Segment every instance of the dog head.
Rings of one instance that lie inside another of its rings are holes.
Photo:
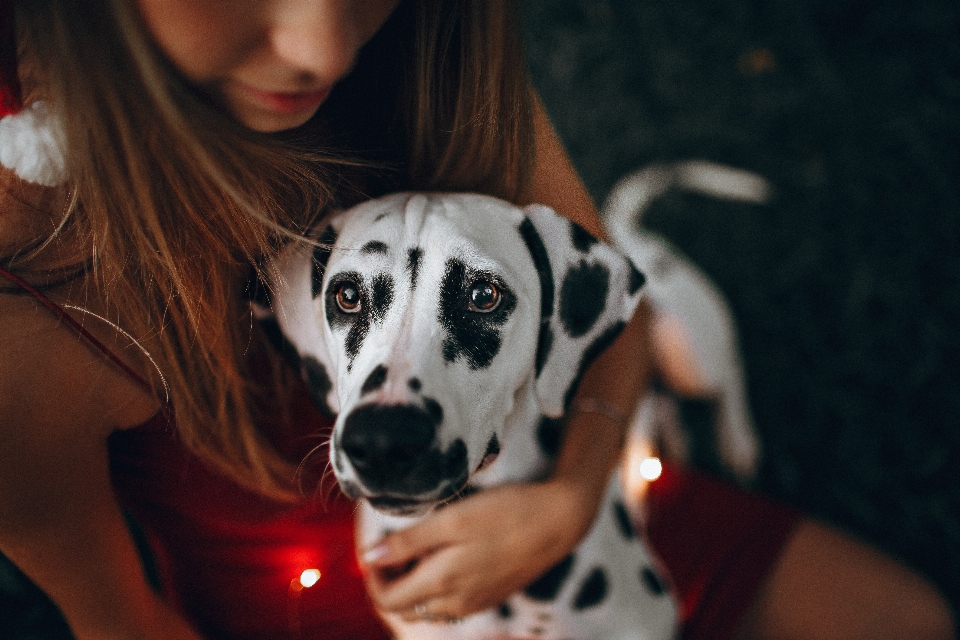
[[[349,496],[367,499],[376,509],[398,515],[419,514],[462,491],[473,473],[497,457],[505,424],[522,392],[533,391],[542,415],[560,417],[586,367],[613,339],[628,320],[639,297],[644,277],[624,258],[548,208],[535,205],[522,209],[497,199],[481,195],[403,193],[367,202],[334,217],[315,237],[319,247],[292,246],[275,265],[274,310],[283,333],[297,351],[306,381],[318,406],[336,416],[330,455],[338,481]]]

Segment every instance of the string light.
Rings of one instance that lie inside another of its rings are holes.
[[[302,571],[299,577],[295,577],[290,580],[287,605],[291,637],[295,640],[301,640],[300,598],[304,589],[308,589],[316,585],[322,575],[318,569],[312,568]]]
[[[659,478],[662,473],[663,468],[660,459],[656,457],[646,457],[638,463],[638,471],[641,477],[646,481],[651,482]]]
[[[316,569],[306,569],[300,575],[299,582],[302,587],[307,588],[313,587],[319,580],[321,576],[321,572]]]

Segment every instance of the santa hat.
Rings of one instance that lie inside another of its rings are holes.
[[[16,173],[21,179],[48,186],[55,186],[66,181],[65,164],[62,149],[60,128],[50,108],[42,102],[35,102],[28,106],[24,106],[17,68],[17,56],[14,19],[14,0],[0,0],[0,164]]]

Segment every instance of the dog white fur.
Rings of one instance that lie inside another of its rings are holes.
[[[655,313],[651,329],[655,364],[669,391],[677,395],[716,401],[715,437],[719,460],[740,480],[748,483],[757,473],[761,449],[746,394],[744,369],[741,362],[735,323],[725,299],[706,274],[662,237],[643,227],[643,217],[652,202],[671,190],[681,190],[721,199],[762,204],[769,200],[772,188],[767,181],[756,174],[706,161],[692,160],[669,165],[652,165],[623,177],[612,189],[600,213],[612,241],[648,277],[646,291]],[[666,458],[679,461],[688,460],[688,441],[680,425],[673,398],[652,389],[642,401],[634,418],[634,448],[649,452],[657,442]]]
[[[302,370],[318,404],[337,416],[330,448],[333,469],[345,493],[364,502],[358,542],[365,547],[389,531],[408,526],[436,507],[487,486],[544,479],[549,473],[563,434],[560,419],[584,370],[630,318],[642,292],[643,277],[623,256],[544,206],[521,208],[481,195],[403,193],[364,203],[335,217],[315,238],[333,250],[299,244],[290,248],[273,267],[273,309],[282,332],[299,355]],[[538,638],[546,640],[649,640],[673,638],[678,610],[657,562],[629,522],[615,475],[592,529],[572,555],[496,609],[470,616],[457,625],[387,619],[399,639],[449,639]]]

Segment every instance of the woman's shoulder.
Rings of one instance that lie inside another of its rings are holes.
[[[0,275],[0,342],[3,346],[3,356],[0,360],[0,431],[6,426],[45,425],[53,431],[76,428],[105,436],[112,430],[144,422],[156,409],[156,403],[125,373],[111,363],[84,338],[77,333],[38,300],[13,286]],[[88,330],[111,349],[122,350],[123,345],[109,330],[89,324]],[[70,303],[66,295],[50,292],[63,306]]]
[[[143,422],[156,410],[156,402],[94,348],[41,300],[4,274],[0,274],[0,443],[0,463],[17,468],[25,456],[42,467],[44,455],[57,456],[68,450],[80,458],[91,455],[113,430]],[[109,348],[121,354],[124,346],[113,330],[75,310],[80,307],[99,308],[96,300],[87,294],[93,288],[84,286],[83,268],[70,267],[84,262],[67,250],[46,252],[36,250],[56,229],[58,218],[62,217],[66,194],[20,181],[10,172],[0,172],[0,266],[31,286],[38,287],[47,300],[87,325],[87,329]]]

